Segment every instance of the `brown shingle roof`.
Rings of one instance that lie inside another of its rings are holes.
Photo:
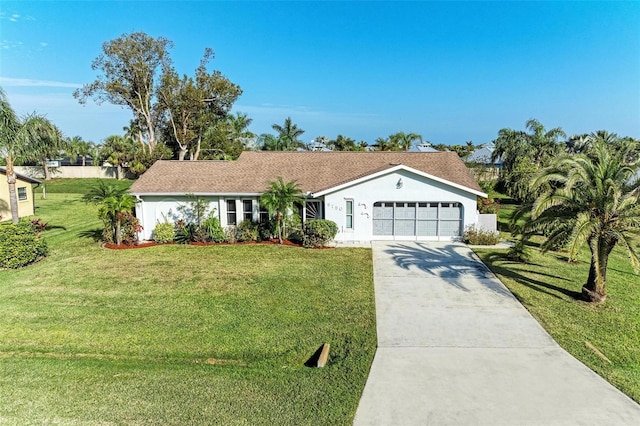
[[[217,193],[236,194],[261,193],[268,187],[268,183],[281,175],[285,181],[295,180],[303,192],[317,193],[401,164],[476,191],[483,192],[456,152],[415,153],[411,152],[256,152],[246,151],[235,161],[158,161],[132,185],[130,192],[139,194],[160,193]]]

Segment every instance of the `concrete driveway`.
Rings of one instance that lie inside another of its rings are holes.
[[[354,421],[354,425],[640,425],[640,406],[605,381],[558,346],[526,310],[465,245],[457,243],[396,242],[373,242],[373,255],[378,343],[378,349]]]

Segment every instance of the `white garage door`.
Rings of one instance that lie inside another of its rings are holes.
[[[373,236],[430,236],[453,237],[461,235],[462,219],[462,207],[460,203],[426,202],[375,202],[373,210]]]

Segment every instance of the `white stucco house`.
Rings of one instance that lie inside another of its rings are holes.
[[[142,239],[151,239],[156,224],[176,215],[178,205],[188,202],[187,193],[207,198],[224,226],[236,225],[246,219],[258,221],[264,218],[266,213],[259,203],[260,194],[268,188],[268,183],[281,175],[285,182],[295,181],[307,197],[306,205],[302,208],[301,215],[304,219],[322,218],[334,221],[338,226],[337,242],[352,242],[378,240],[449,240],[459,237],[466,226],[478,223],[476,197],[486,197],[470,172],[455,152],[256,152],[246,151],[235,161],[158,161],[132,185],[130,192],[137,198],[136,215],[143,226]]]

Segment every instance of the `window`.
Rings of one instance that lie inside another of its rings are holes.
[[[252,200],[242,200],[243,210],[243,220],[253,221],[253,204]]]
[[[227,225],[236,225],[237,223],[236,208],[236,200],[226,200],[227,214]]]
[[[27,191],[26,187],[18,187],[17,189],[18,195],[18,199],[21,201],[27,200]]]
[[[349,229],[353,229],[353,200],[346,200],[346,228]]]
[[[261,223],[265,223],[269,221],[269,215],[268,211],[265,207],[261,205],[259,211],[259,220]]]

